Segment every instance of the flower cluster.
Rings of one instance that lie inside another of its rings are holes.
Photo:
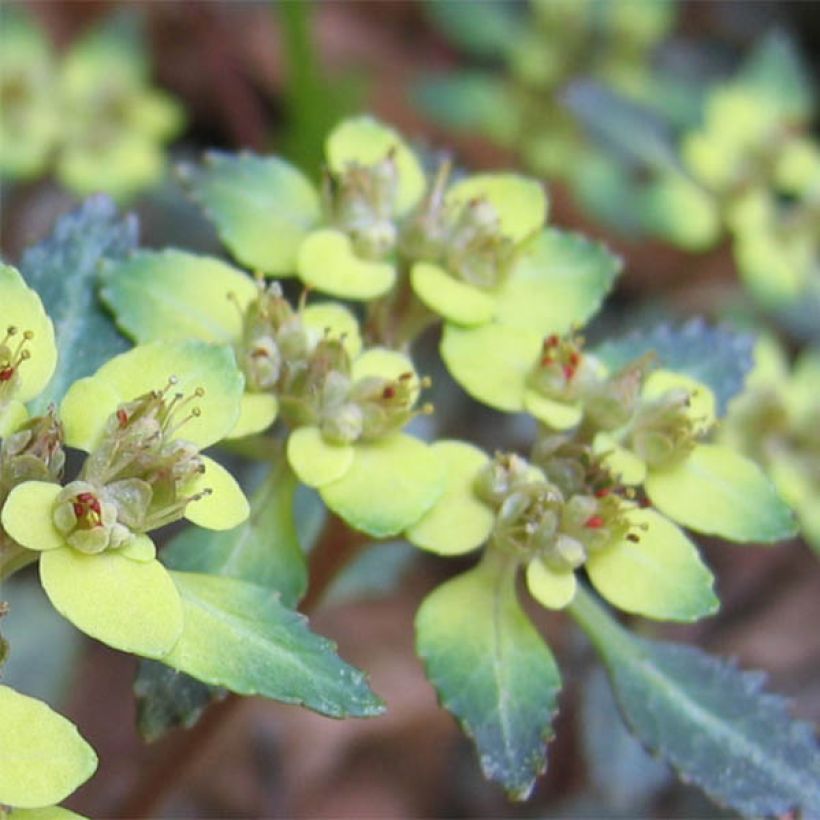
[[[4,114],[0,126],[1,159],[0,176],[27,179],[41,174],[53,161],[55,173],[62,183],[79,194],[104,190],[123,200],[160,179],[164,168],[163,144],[178,132],[183,120],[178,104],[167,95],[149,86],[147,61],[143,49],[123,20],[112,20],[93,29],[76,42],[56,66],[51,53],[51,47],[38,26],[21,11],[6,8],[0,38],[0,70],[3,76],[0,100]]]
[[[156,658],[170,651],[184,627],[181,601],[171,578],[155,557],[155,547],[147,533],[183,517],[208,528],[229,530],[248,516],[248,503],[230,473],[199,451],[221,439],[236,424],[243,383],[230,350],[196,342],[142,346],[109,360],[94,376],[73,382],[58,411],[52,407],[45,415],[27,419],[21,400],[32,398],[49,380],[56,358],[52,328],[39,299],[13,268],[2,268],[3,320],[19,330],[25,346],[12,349],[8,342],[19,334],[9,331],[1,350],[3,372],[10,373],[3,386],[4,433],[0,447],[0,559],[4,576],[38,558],[42,585],[55,607],[83,631],[115,647]],[[65,463],[63,443],[88,453],[76,478],[61,486]]]

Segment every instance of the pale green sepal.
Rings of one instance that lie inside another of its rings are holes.
[[[397,380],[403,375],[409,373],[415,376],[415,369],[409,357],[400,352],[381,347],[375,347],[367,350],[356,359],[352,365],[351,374],[354,380],[363,379],[369,377],[377,377],[392,380]]]
[[[470,176],[454,185],[447,191],[446,202],[449,207],[462,206],[473,200],[482,199],[492,205],[498,215],[500,232],[514,242],[518,242],[533,234],[543,226],[547,216],[547,199],[542,184],[533,179],[510,173],[489,173]]]
[[[196,339],[219,343],[232,343],[241,336],[243,322],[242,311],[258,294],[258,287],[250,277],[219,259],[170,249],[159,252],[141,251],[122,261],[105,264],[102,274],[104,286],[101,291],[103,299],[115,315],[118,326],[129,336],[139,342],[174,339]]]
[[[473,490],[473,484],[480,470],[488,461],[487,455],[475,446],[461,441],[441,441],[434,444],[431,449],[442,461],[446,476],[445,490],[432,508],[416,523],[406,531],[405,536],[411,543],[423,549],[443,555],[459,555],[477,548],[488,538],[493,527],[494,517],[492,509],[480,500]]]
[[[445,476],[440,457],[424,442],[403,433],[399,433],[371,443],[359,443],[355,446],[353,462],[343,477],[320,488],[320,493],[327,506],[354,528],[378,538],[396,535],[416,523],[435,503],[445,489]]]
[[[547,426],[555,430],[567,430],[579,424],[583,416],[583,405],[579,402],[567,403],[546,398],[535,391],[527,388],[524,392],[524,408],[533,416]]]
[[[183,492],[193,494],[205,491],[211,491],[199,499],[191,501],[185,508],[185,518],[198,526],[214,530],[229,530],[244,522],[247,518],[250,510],[248,501],[236,480],[221,464],[206,456],[200,456],[205,471],[197,476],[195,480],[186,485]]]
[[[651,509],[635,509],[627,513],[635,541],[626,538],[591,555],[586,564],[588,574],[597,591],[612,604],[625,611],[659,620],[691,622],[717,612],[719,602],[713,590],[714,578],[702,561],[696,547],[675,524]]]
[[[322,292],[341,298],[357,300],[369,300],[384,295],[393,285],[396,275],[394,266],[389,263],[366,260],[356,256],[350,238],[342,232],[334,229],[321,229],[311,233],[300,246],[297,265],[300,278],[307,284]]]
[[[156,558],[156,546],[149,536],[143,534],[139,534],[130,539],[123,547],[118,550],[119,554],[131,560],[139,562],[150,562]]]
[[[301,482],[311,487],[320,487],[337,480],[346,474],[354,460],[354,447],[349,444],[332,444],[325,439],[318,427],[306,426],[293,431],[288,438],[287,447],[287,455],[288,461]]]
[[[0,405],[0,439],[11,434],[17,430],[28,420],[29,416],[25,406],[21,401],[13,400],[4,405]]]
[[[278,400],[272,393],[251,393],[245,392],[241,398],[240,403],[240,413],[238,421],[229,434],[224,437],[228,439],[236,439],[265,431],[274,423],[278,414]]]
[[[577,324],[583,325],[599,308],[621,268],[621,261],[602,246],[574,234],[546,228],[526,247],[504,283],[496,292],[496,321],[519,328],[528,328],[542,336],[552,333],[564,333]]]
[[[771,543],[793,536],[796,530],[794,517],[768,479],[754,462],[725,447],[714,445],[698,445],[687,458],[668,469],[650,471],[645,483],[647,495],[660,511],[680,524],[701,533],[717,535],[737,542]]]
[[[54,550],[65,546],[64,538],[54,525],[52,517],[55,500],[63,488],[58,484],[39,481],[28,481],[13,488],[2,508],[2,527],[10,537],[26,548],[39,551]]]
[[[118,391],[106,383],[94,377],[84,377],[72,383],[60,406],[60,415],[64,425],[65,441],[69,446],[89,452],[97,445],[108,418],[116,411],[117,406],[124,400]]]
[[[176,589],[164,567],[156,560],[144,562],[135,561],[111,551],[88,556],[69,548],[44,552],[40,561],[40,576],[44,589],[56,609],[79,629],[94,638],[119,650],[157,659],[166,654],[178,640],[183,628],[182,606]]]
[[[331,302],[311,304],[302,311],[301,317],[305,327],[313,331],[315,336],[314,340],[317,341],[323,337],[325,333],[329,333],[332,338],[342,338],[344,346],[351,358],[357,357],[361,351],[362,343],[358,322],[355,316],[346,308],[339,304]]]
[[[474,286],[456,279],[439,266],[421,262],[414,265],[411,274],[411,283],[414,292],[424,305],[447,320],[463,326],[483,325],[492,319],[494,311],[494,301],[491,296]]]
[[[217,227],[220,236],[235,258],[251,269],[278,276],[294,275],[299,246],[307,234],[320,220],[319,198],[314,188],[305,176],[293,166],[276,157],[259,157],[249,154],[232,155],[214,152],[206,155],[203,166],[185,166],[179,170],[183,181]]]
[[[206,683],[227,688],[241,695],[262,695],[282,702],[299,704],[331,717],[370,716],[384,712],[384,705],[368,686],[364,674],[339,658],[332,643],[309,631],[305,616],[284,607],[270,588],[231,578],[191,573],[171,572],[182,599],[185,611],[185,627],[181,639],[163,662]]]
[[[95,375],[73,384],[61,406],[61,414],[66,427],[66,441],[72,446],[90,450],[96,445],[109,415],[115,412],[119,403],[130,401],[151,391],[164,389],[172,377],[177,379],[172,392],[191,396],[199,388],[205,392],[191,404],[200,408],[200,414],[187,420],[179,435],[202,449],[219,441],[234,428],[239,417],[244,378],[236,367],[234,355],[230,348],[212,345],[196,340],[189,341],[157,342],[138,346],[111,359],[99,369]],[[72,395],[76,390],[82,390],[82,396]]]
[[[509,412],[521,412],[524,408],[524,394],[528,377],[541,349],[542,339],[539,334],[524,328],[489,324],[478,328],[464,329],[451,325],[445,326],[440,349],[443,360],[453,378],[474,398],[497,409]]]
[[[399,215],[409,211],[421,198],[425,190],[426,182],[423,170],[417,158],[395,130],[368,116],[361,116],[343,121],[329,135],[326,142],[326,153],[330,169],[336,173],[343,173],[351,163],[366,166],[382,162],[391,152],[396,164],[398,180],[396,199],[396,208]]]
[[[53,325],[45,310],[38,294],[27,285],[17,270],[10,265],[0,264],[0,342],[6,334],[7,327],[16,327],[16,333],[7,344],[13,353],[20,343],[25,332],[30,332],[32,336],[23,347],[29,354],[29,358],[21,363],[17,371],[13,398],[23,402],[31,400],[43,389],[51,378],[57,363],[57,353]]]
[[[526,800],[546,764],[546,745],[553,733],[551,723],[561,685],[560,674],[550,651],[521,608],[516,596],[515,563],[506,566],[489,552],[479,566],[439,586],[423,602],[416,617],[416,642],[419,655],[424,660],[428,677],[438,693],[442,706],[457,718],[466,733],[473,738],[485,776],[502,785],[512,799]]]
[[[686,415],[702,429],[706,429],[712,426],[716,419],[716,402],[714,393],[707,385],[685,374],[663,369],[652,371],[647,377],[642,389],[642,397],[649,399],[655,399],[672,390],[681,389],[688,391],[690,395],[689,403],[686,409]]]
[[[593,450],[596,455],[602,456],[603,463],[612,474],[621,484],[630,485],[640,485],[645,481],[647,474],[647,468],[645,462],[630,450],[618,444],[616,440],[608,434],[603,432],[597,434],[593,441]]]
[[[532,595],[540,604],[549,609],[560,610],[567,606],[574,598],[577,588],[577,581],[574,571],[570,570],[559,572],[552,569],[537,557],[531,561],[527,567],[526,576],[527,587]]]
[[[19,693],[9,687],[0,685],[0,801],[0,805],[24,809],[48,807],[63,800],[87,780],[97,768],[97,756],[72,723],[39,700]]]

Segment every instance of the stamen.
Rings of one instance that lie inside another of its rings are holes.
[[[598,515],[594,515],[589,518],[585,523],[585,527],[592,529],[597,529],[603,527],[605,523],[604,517]]]

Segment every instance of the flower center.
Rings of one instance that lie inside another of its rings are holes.
[[[0,344],[0,400],[8,399],[12,394],[18,380],[19,369],[24,362],[30,358],[31,354],[27,346],[35,336],[31,330],[26,330],[21,333],[17,327],[9,326]]]

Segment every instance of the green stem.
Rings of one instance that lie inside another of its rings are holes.
[[[617,645],[619,654],[624,655],[631,649],[629,642],[624,640],[624,631],[620,624],[610,615],[608,611],[584,585],[579,584],[574,599],[567,609],[568,612],[585,633],[598,651],[605,658]]]
[[[1,583],[26,566],[36,561],[39,557],[39,552],[26,549],[8,540],[0,533],[0,583]]]

